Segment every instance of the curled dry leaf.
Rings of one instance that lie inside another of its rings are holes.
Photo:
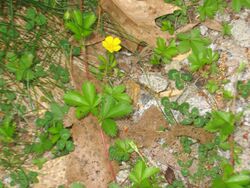
[[[107,1],[105,0],[101,0],[101,6],[104,11],[110,14],[113,20],[125,30],[127,34],[131,35],[140,41],[144,41],[150,45],[155,47],[155,42],[157,37],[170,38],[169,35],[161,31],[159,27],[157,27],[155,23],[155,19],[160,16],[173,13],[179,7],[166,3],[162,0],[154,1],[156,0],[111,0]]]

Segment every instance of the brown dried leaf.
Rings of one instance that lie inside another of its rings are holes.
[[[171,185],[175,180],[176,178],[174,172],[172,168],[168,167],[166,171],[164,172],[164,176],[166,180],[168,183],[169,184]]]
[[[210,29],[217,31],[220,31],[218,32],[222,31],[222,27],[221,23],[215,20],[213,20],[207,19],[204,23],[203,21],[203,25],[204,25]]]
[[[96,118],[92,116],[89,116],[75,124],[72,129],[72,135],[74,142],[76,146],[74,152],[71,153],[68,161],[66,167],[66,178],[69,184],[70,183],[77,181],[85,182],[84,183],[86,187],[95,188],[95,187],[102,188],[106,188],[109,182],[113,180],[112,178],[112,174],[110,171],[110,162],[107,158],[105,154],[105,148],[102,142],[101,135],[100,137],[101,128]],[[109,143],[109,139],[105,138],[106,142]]]
[[[161,31],[159,27],[157,27],[155,23],[155,19],[160,16],[172,13],[179,8],[170,4],[164,3],[164,1],[146,0],[113,0],[105,1],[107,0],[102,0],[101,5],[102,9],[111,15],[112,19],[119,25],[129,34],[133,36],[139,40],[147,42],[150,46],[155,46],[155,42],[157,37],[169,38],[169,35]]]
[[[129,80],[125,82],[125,83],[127,89],[126,91],[131,98],[133,102],[134,105],[137,105],[138,104],[139,96],[140,98],[140,94],[141,88],[140,90],[140,85],[133,81],[133,80]]]

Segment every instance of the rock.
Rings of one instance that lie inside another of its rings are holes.
[[[241,19],[237,20],[232,22],[232,26],[233,26],[231,30],[232,34],[233,37],[236,42],[242,47],[250,47],[250,24],[245,21]]]
[[[208,28],[206,26],[202,25],[200,27],[201,36],[202,34],[203,36],[206,35],[206,34],[208,30]]]
[[[167,88],[168,84],[167,80],[164,77],[157,73],[147,73],[149,74],[144,74],[139,77],[139,82],[142,84],[146,86],[155,92],[158,93],[165,90]]]
[[[206,98],[205,96],[199,95],[199,90],[194,86],[190,85],[187,90],[185,90],[181,97],[178,100],[179,103],[185,102],[189,103],[191,107],[197,107],[199,110],[201,115],[207,114],[205,113],[207,112],[211,112],[211,107]]]

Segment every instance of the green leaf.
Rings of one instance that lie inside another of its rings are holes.
[[[82,87],[82,91],[85,99],[88,103],[88,104],[91,108],[96,107],[93,105],[97,105],[99,104],[95,104],[96,100],[97,100],[96,89],[93,83],[89,82],[84,82],[86,83],[83,83]]]
[[[185,89],[184,88],[184,81],[180,79],[177,79],[175,83],[176,88],[179,90]]]
[[[109,156],[111,160],[115,160],[119,162],[126,161],[128,161],[130,157],[130,154],[134,151],[132,147],[130,146],[130,142],[132,142],[131,140],[125,139],[127,140],[123,140],[117,139],[119,140],[116,140],[114,145],[112,146],[110,146],[109,151]]]
[[[212,80],[209,80],[205,87],[206,87],[209,92],[213,94],[214,93],[219,89],[219,87],[216,81]]]
[[[47,21],[45,16],[42,14],[38,14],[35,19],[36,24],[39,26],[45,25]]]
[[[235,183],[239,185],[250,185],[250,176],[248,175],[242,174],[239,174],[232,176],[224,182],[227,184],[231,183]]]
[[[216,13],[222,5],[221,1],[219,0],[204,0],[204,1],[203,5],[198,7],[198,11],[200,15],[200,18],[203,22],[207,17],[211,19],[215,16]]]
[[[92,26],[95,22],[97,18],[94,13],[90,12],[86,13],[84,13],[83,18],[84,18],[83,27],[86,29],[88,29],[92,27]]]
[[[66,141],[67,140],[71,137],[70,131],[69,130],[64,128],[65,129],[60,130],[60,135],[61,139]]]
[[[208,131],[213,132],[220,132],[221,135],[227,137],[231,134],[232,134],[234,130],[235,116],[231,112],[217,111],[213,111],[212,113],[212,117],[211,119],[204,128]]]
[[[192,74],[188,72],[183,73],[181,75],[181,79],[185,81],[192,81],[193,77],[192,79]]]
[[[133,109],[132,110],[132,106],[128,103],[118,103],[112,107],[109,111],[106,117],[107,118],[118,118],[123,117],[131,113]]]
[[[58,140],[56,144],[58,150],[62,150],[61,151],[65,148],[66,144],[65,140]]]
[[[203,67],[207,62],[207,59],[205,57],[205,51],[203,50],[201,51],[197,53],[198,52],[193,52],[188,56],[188,60],[191,64],[190,69],[192,72],[196,71]]]
[[[51,103],[50,108],[50,110],[53,115],[53,119],[55,120],[59,120],[63,119],[64,115],[68,112],[68,107],[66,106],[62,106],[57,103]]]
[[[102,128],[107,135],[113,137],[115,137],[117,135],[118,129],[115,121],[111,119],[106,119],[104,120],[103,120],[102,124]]]
[[[73,10],[73,14],[72,15],[75,22],[78,26],[82,27],[83,25],[83,16],[81,11],[79,10]]]
[[[76,110],[76,117],[79,119],[86,117],[90,111],[90,108],[87,106],[79,106],[81,107],[77,107]]]
[[[108,186],[108,188],[120,188],[119,184],[114,183],[110,183]]]
[[[187,52],[192,49],[192,51],[198,53],[203,49],[206,47],[211,43],[209,39],[207,38],[202,37],[200,33],[200,30],[197,29],[193,29],[190,33],[184,34],[186,33],[181,33],[177,35],[178,40],[180,40],[180,42],[178,48],[181,53],[183,53]]]
[[[75,91],[71,91],[67,92],[64,96],[64,99],[65,103],[71,106],[89,106],[89,105],[88,101],[83,97],[85,96],[82,96],[79,92]]]
[[[160,170],[158,168],[152,167],[146,167],[146,163],[140,160],[139,159],[129,175],[129,178],[137,187],[142,187],[143,182],[152,176],[158,174]]]
[[[66,149],[69,153],[70,152],[74,150],[74,143],[71,141],[67,141],[66,144]]]
[[[85,187],[82,183],[78,182],[73,182],[75,183],[70,184],[70,188],[85,188]]]
[[[172,69],[168,71],[168,78],[171,80],[178,80],[176,79],[180,78],[180,72],[179,71],[175,69]]]
[[[117,85],[119,86],[114,86],[113,88],[109,86],[105,86],[104,89],[104,93],[110,95],[116,100],[120,102],[126,102],[130,103],[131,101],[131,100],[128,94],[125,93],[126,87],[123,85]]]
[[[35,18],[37,13],[35,8],[30,8],[28,9],[27,9],[25,17],[32,20]]]
[[[241,9],[242,5],[241,4],[241,0],[232,0],[232,7],[235,12],[239,12]]]
[[[24,69],[23,70],[27,69],[31,67],[33,63],[34,55],[32,53],[28,52],[22,55],[19,64],[20,62],[20,69]]]
[[[36,167],[37,165],[40,170],[43,166],[43,164],[48,160],[45,158],[36,158],[38,159],[33,159],[32,162],[34,165],[35,163]]]

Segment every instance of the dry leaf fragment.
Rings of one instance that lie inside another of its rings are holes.
[[[217,31],[220,31],[218,32],[222,31],[222,27],[221,23],[215,20],[213,20],[207,19],[204,23],[203,21],[203,25],[204,25],[210,29]]]
[[[164,176],[166,180],[168,183],[169,184],[171,185],[175,180],[176,178],[174,172],[172,168],[168,167],[166,171],[164,172]]]

